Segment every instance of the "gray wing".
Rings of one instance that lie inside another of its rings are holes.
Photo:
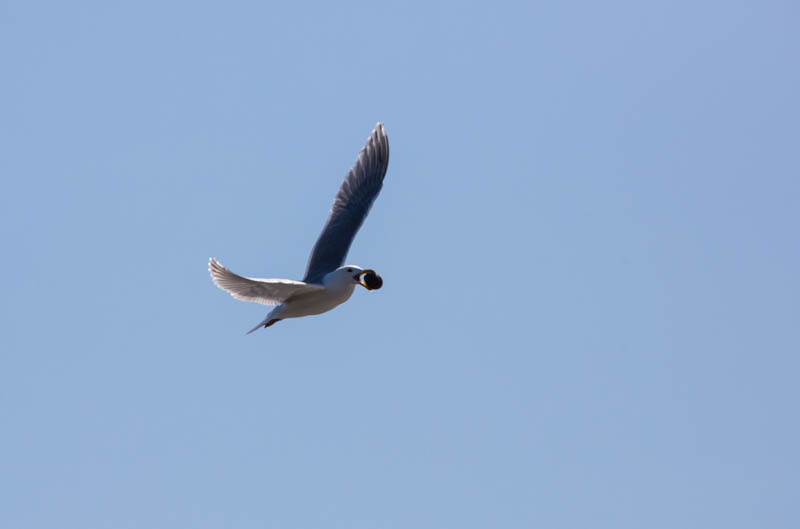
[[[213,281],[218,287],[226,291],[239,300],[258,303],[266,305],[277,305],[285,301],[293,295],[313,291],[323,290],[325,288],[318,285],[311,285],[301,282],[284,279],[263,279],[242,277],[228,270],[212,257],[209,261],[209,271]]]
[[[352,242],[382,187],[389,160],[389,150],[388,139],[382,123],[378,123],[360,152],[355,163],[346,176],[335,198],[327,221],[311,253],[303,282],[319,283],[325,274],[343,265]]]

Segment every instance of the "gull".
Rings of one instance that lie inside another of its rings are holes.
[[[320,235],[311,252],[303,280],[249,278],[238,275],[228,270],[214,258],[209,259],[209,272],[214,283],[238,300],[258,303],[274,307],[261,322],[246,334],[251,333],[261,328],[266,328],[286,318],[296,318],[324,313],[347,301],[358,283],[371,291],[382,287],[382,279],[372,270],[344,263],[353,240],[381,189],[388,164],[389,154],[388,138],[382,123],[378,123],[362,148],[355,163],[345,177],[335,197],[327,220]]]

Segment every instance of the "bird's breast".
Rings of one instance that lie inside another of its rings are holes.
[[[299,317],[324,313],[347,301],[351,296],[354,290],[355,285],[351,284],[342,287],[334,288],[326,288],[321,290],[303,294],[287,301],[285,310],[282,314],[282,317]]]

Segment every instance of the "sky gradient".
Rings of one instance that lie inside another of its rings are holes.
[[[2,277],[0,352],[0,527],[17,529],[234,528],[794,528],[799,526],[800,282],[799,15],[795,2],[322,3],[204,2],[8,2],[0,3],[0,141]],[[245,337],[269,309],[236,301],[213,285],[206,270],[211,255],[240,275],[299,279],[340,182],[377,121],[385,123],[392,151],[384,189],[350,251],[348,263],[376,269],[385,280],[379,292],[357,291],[348,303],[322,316],[287,321]]]

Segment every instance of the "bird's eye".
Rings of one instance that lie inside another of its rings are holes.
[[[348,272],[352,272],[353,270],[350,268],[348,268]]]

